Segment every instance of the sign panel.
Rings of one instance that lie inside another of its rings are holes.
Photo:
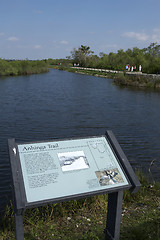
[[[52,199],[98,191],[103,191],[120,187],[126,187],[130,185],[121,167],[108,142],[105,136],[100,137],[93,137],[89,138],[65,140],[48,142],[31,143],[23,144],[18,144],[18,149],[20,162],[24,184],[27,202],[30,203]]]

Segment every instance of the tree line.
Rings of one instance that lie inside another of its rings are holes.
[[[131,66],[137,66],[141,65],[142,67],[142,71],[146,73],[151,73],[153,74],[160,73],[160,46],[156,43],[152,43],[146,48],[140,49],[136,47],[132,49],[128,49],[125,51],[122,49],[118,50],[117,53],[110,52],[109,54],[106,54],[102,52],[98,56],[93,54],[95,53],[94,52],[90,50],[90,47],[82,45],[77,49],[74,48],[72,52],[70,57],[68,57],[69,61],[71,59],[73,64],[78,65],[82,67],[101,68],[104,69],[117,70],[121,71],[125,70],[125,66],[128,64]]]
[[[101,52],[99,56],[94,54],[94,51],[91,51],[90,47],[88,46],[81,45],[78,49],[74,48],[71,52],[71,56],[66,57],[66,59],[53,59],[51,58],[43,60],[32,60],[34,61],[26,60],[10,60],[0,59],[0,76],[8,76],[25,75],[30,74],[47,72],[49,67],[55,66],[65,67],[69,67],[75,65],[77,65],[81,67],[96,68],[114,70],[125,71],[125,66],[129,64],[131,66],[137,66],[142,65],[142,72],[154,74],[160,73],[160,46],[156,43],[152,43],[146,48],[140,49],[136,47],[132,49],[127,49],[125,52],[122,48],[115,53],[111,52],[108,54]]]
[[[48,64],[46,60],[36,60],[32,61],[26,60],[8,60],[0,59],[0,76],[12,76],[23,75],[34,74],[46,72],[48,71]]]

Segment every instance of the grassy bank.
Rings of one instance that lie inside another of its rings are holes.
[[[125,86],[130,86],[142,88],[156,89],[160,89],[160,75],[144,74],[130,74],[124,73],[124,74],[120,76],[116,76],[114,80],[114,82],[116,85]]]
[[[28,210],[25,213],[24,218],[24,224],[25,240],[56,240],[60,239],[67,240],[104,240],[104,231],[106,223],[107,205],[107,195],[101,195],[76,201],[71,201]],[[130,194],[128,190],[124,192],[124,198],[122,216],[120,240],[148,240],[150,239],[159,240],[160,238],[160,183],[149,184],[149,183],[142,173],[138,173],[138,177],[142,185],[139,191],[135,194]],[[0,240],[10,240],[15,239],[14,234],[14,218],[12,209],[8,207],[0,223]]]
[[[95,69],[96,70],[87,70],[75,68],[68,68],[64,67],[60,66],[62,67],[55,66],[57,67],[53,67],[53,68],[66,71],[76,73],[89,75],[94,76],[109,78],[114,79],[117,77],[119,77],[119,78],[124,76],[124,74],[122,73],[116,73],[116,71],[111,72],[99,71]]]
[[[140,88],[156,89],[160,89],[160,75],[147,74],[131,73],[120,72],[116,71],[108,72],[101,70],[103,71],[91,70],[83,69],[73,68],[55,67],[58,69],[76,73],[89,75],[94,76],[109,78],[114,80],[114,84],[121,86],[130,86]]]
[[[44,61],[46,60],[37,60],[33,61],[25,60],[8,61],[6,60],[0,59],[0,76],[14,76],[21,75],[36,74],[41,73],[48,72],[48,64]]]

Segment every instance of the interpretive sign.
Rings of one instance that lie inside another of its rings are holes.
[[[26,197],[28,203],[39,201],[61,198],[61,197],[72,196],[95,191],[102,191],[117,187],[128,187],[129,183],[124,173],[105,136],[95,137],[80,139],[48,142],[44,142],[24,144],[18,144],[18,149],[24,184]]]
[[[109,194],[109,200],[113,193],[119,193],[109,201],[111,205],[110,209],[114,208],[115,199],[119,199],[116,204],[122,205],[123,190],[134,188],[131,190],[138,189],[139,185],[140,185],[128,161],[122,151],[119,145],[111,131],[108,131],[106,135],[74,139],[57,140],[23,143],[16,143],[14,139],[9,140],[9,145],[11,165],[15,197],[15,203],[14,207],[16,215],[16,222],[18,222],[24,210],[29,207],[40,206],[46,203],[50,203],[90,196],[98,194],[107,193]],[[113,223],[113,214],[109,211],[108,217]],[[16,238],[21,240],[22,236],[18,238],[19,232]],[[113,229],[117,229],[115,225]],[[115,218],[118,216],[115,213]],[[23,220],[21,224],[23,227]]]

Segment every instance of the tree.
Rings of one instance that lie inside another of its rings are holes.
[[[116,70],[122,70],[120,71],[124,70],[126,63],[127,65],[126,58],[126,54],[123,49],[119,49],[121,50],[118,50],[116,60],[116,67],[117,65]]]
[[[142,49],[147,63],[147,68],[144,70],[148,73],[156,73],[160,71],[160,45],[157,45],[157,43],[151,43],[148,48],[146,48]]]
[[[96,55],[92,55],[87,59],[86,66],[86,67],[97,68],[101,68],[99,57]]]
[[[116,60],[117,56],[116,55],[118,54],[111,52],[110,52],[108,56],[109,69],[113,70],[117,70],[116,67],[117,67],[116,64]]]
[[[90,50],[90,47],[88,46],[80,45],[82,46],[78,48],[78,51],[75,47],[73,50],[72,52],[71,50],[71,55],[73,60],[73,64],[74,63],[78,64],[79,62],[80,66],[86,67],[84,66],[86,66],[87,58],[89,58],[94,52]]]
[[[147,47],[149,48],[144,48],[143,51],[145,54],[147,53],[153,57],[156,57],[160,56],[160,45],[157,45],[157,43],[152,43]]]
[[[72,52],[71,51],[72,57],[72,62],[75,63],[79,64],[81,66],[86,67],[101,68],[115,70],[124,70],[127,63],[131,66],[137,66],[137,70],[139,65],[141,65],[143,70],[143,72],[150,73],[155,73],[160,72],[160,46],[156,43],[152,43],[146,48],[140,49],[136,47],[132,49],[127,49],[125,52],[122,48],[116,53],[111,52],[108,54],[101,52],[98,57],[97,55],[93,55],[93,53],[90,49],[90,47],[82,45],[77,49],[74,48]]]

